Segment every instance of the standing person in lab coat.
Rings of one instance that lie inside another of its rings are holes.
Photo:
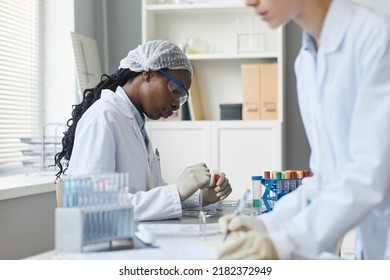
[[[292,19],[304,29],[302,47],[295,63],[299,105],[305,129],[311,148],[310,166],[313,176],[305,179],[300,187],[277,202],[272,212],[262,215],[258,218],[225,216],[219,220],[223,231],[244,231],[244,237],[226,246],[220,253],[221,259],[242,259],[249,258],[272,259],[315,258],[326,252],[335,252],[337,242],[350,230],[356,228],[355,258],[360,259],[390,259],[390,35],[390,19],[384,15],[353,3],[349,0],[247,0],[246,4],[253,7],[262,19],[275,29]]]
[[[168,41],[157,40],[146,43],[129,52],[127,56],[122,60],[116,73],[112,75],[103,75],[100,83],[95,88],[84,90],[83,101],[74,107],[72,117],[68,122],[68,129],[64,134],[62,151],[56,155],[55,161],[60,170],[57,174],[57,180],[66,170],[67,175],[79,175],[115,172],[129,173],[129,199],[134,208],[136,220],[155,220],[177,218],[182,215],[182,207],[191,207],[199,205],[199,189],[203,187],[203,199],[204,205],[215,203],[227,197],[232,191],[230,183],[224,173],[220,173],[219,182],[214,182],[207,166],[203,162],[186,168],[174,184],[167,185],[162,179],[158,153],[154,151],[152,144],[144,128],[145,122],[145,115],[151,119],[167,118],[187,100],[192,79],[193,70],[189,60],[179,47]]]

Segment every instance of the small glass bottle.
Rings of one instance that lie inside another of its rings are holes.
[[[253,211],[254,215],[260,215],[262,211],[262,197],[261,199],[262,193],[262,187],[261,182],[262,176],[252,176],[252,185],[253,203],[252,201]]]

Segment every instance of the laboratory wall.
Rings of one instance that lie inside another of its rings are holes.
[[[44,32],[45,38],[51,38],[43,41],[44,67],[44,74],[45,80],[41,81],[42,90],[45,94],[43,101],[42,125],[48,123],[65,123],[70,117],[70,110],[76,99],[76,83],[74,62],[68,58],[73,58],[73,52],[70,32],[74,30],[74,1],[52,0],[41,0],[44,6],[43,19],[45,27]]]
[[[75,0],[75,31],[82,34],[96,39],[104,73],[110,74],[116,71],[120,61],[132,49],[137,47],[141,42],[141,0]]]
[[[98,19],[102,17],[101,0],[98,1],[94,0],[75,0],[74,5],[74,19],[75,31],[87,36],[94,38],[96,38],[100,32],[98,30],[102,30],[100,24],[98,27]]]
[[[108,71],[113,74],[118,68],[120,60],[125,57],[130,50],[136,48],[141,42],[141,0],[130,1],[126,0],[106,0],[107,4],[106,8],[107,10],[107,22],[108,56]]]
[[[309,165],[310,149],[303,125],[299,109],[298,104],[294,66],[295,59],[300,49],[301,44],[302,32],[299,26],[292,22],[286,25],[286,40],[285,53],[286,51],[285,72],[285,101],[284,108],[285,112],[284,143],[284,165],[285,169],[308,169]]]
[[[8,260],[25,258],[37,254],[54,249],[54,212],[56,205],[55,192],[49,192],[40,194],[4,200],[0,200],[0,260],[8,259]]]

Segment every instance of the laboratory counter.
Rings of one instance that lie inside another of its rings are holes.
[[[133,239],[133,244],[129,246],[113,242],[114,245],[112,249],[100,249],[84,251],[83,253],[71,253],[57,252],[54,250],[26,258],[26,259],[41,260],[72,259],[136,259],[140,260],[145,259],[217,259],[217,249],[221,246],[224,235],[219,232],[218,219],[225,214],[233,213],[238,203],[237,201],[226,201],[223,205],[222,209],[215,210],[215,214],[208,212],[205,214],[214,214],[206,216],[206,225],[201,225],[199,217],[196,212],[188,211],[183,211],[183,216],[179,219],[153,221],[149,221],[137,223],[136,227],[138,232],[138,237]],[[143,238],[144,242],[140,242]]]
[[[196,260],[217,259],[218,250],[223,246],[223,241],[224,235],[219,232],[218,220],[222,215],[233,213],[237,206],[238,201],[226,201],[221,210],[217,210],[215,214],[206,218],[206,227],[201,227],[199,217],[184,215],[179,219],[141,222],[135,225],[140,233],[150,233],[151,237],[147,235],[139,236],[147,242],[142,243],[139,238],[134,238],[132,246],[123,247],[121,244],[112,250],[99,250],[80,253],[60,253],[53,250],[26,258],[26,259],[39,260],[78,259],[97,260],[101,259],[124,260],[128,259],[139,260],[155,260],[174,259],[178,260],[183,259],[187,260],[192,259]],[[341,258],[346,259],[354,259],[354,245],[355,235],[354,231],[350,231],[346,235],[341,245],[340,254]],[[250,214],[251,209],[247,204],[242,214]]]

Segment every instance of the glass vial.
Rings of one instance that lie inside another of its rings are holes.
[[[262,197],[261,199],[262,193],[262,187],[261,182],[262,176],[252,176],[252,187],[253,201],[252,205],[253,207],[253,211],[254,215],[260,215],[262,211]]]

